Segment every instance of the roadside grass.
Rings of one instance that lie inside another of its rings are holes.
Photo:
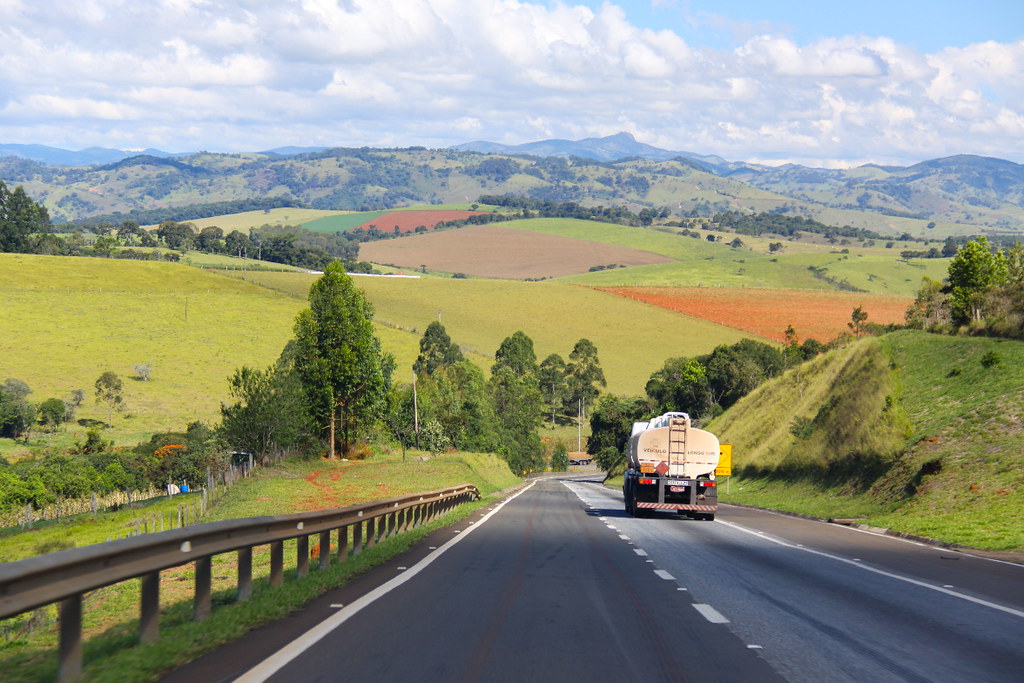
[[[434,529],[453,523],[492,501],[495,494],[521,482],[496,455],[459,453],[424,459],[422,453],[381,453],[367,460],[335,463],[318,460],[291,460],[258,471],[258,475],[231,487],[203,521],[286,513],[347,505],[472,482],[481,490],[482,501],[461,506],[433,524],[386,540],[341,564],[334,563],[325,572],[313,561],[309,578],[294,581],[295,542],[286,543],[286,584],[277,590],[269,588],[269,548],[256,548],[253,555],[254,596],[248,603],[235,603],[236,555],[230,552],[213,558],[214,611],[210,619],[199,624],[190,620],[195,571],[190,563],[161,573],[161,642],[137,646],[138,618],[124,618],[138,613],[139,581],[133,580],[87,594],[84,620],[86,681],[148,681],[229,641],[259,625],[280,618],[327,590],[344,584],[351,577],[401,552]],[[5,682],[51,680],[55,674],[57,633],[53,625],[0,645],[0,660]],[[117,513],[96,516],[95,527],[122,525]],[[64,530],[77,539],[87,524],[69,519]],[[18,534],[0,535],[0,548],[7,549]],[[40,532],[34,531],[24,533],[38,541]]]
[[[719,491],[723,500],[825,517],[863,517],[868,524],[989,550],[1024,551],[1024,343],[1019,341],[934,335],[915,331],[902,331],[845,346],[804,364],[755,390],[708,426],[725,443],[734,444],[733,471],[736,477]]]
[[[669,358],[707,353],[720,344],[732,344],[745,337],[758,338],[731,328],[586,288],[558,282],[526,282],[477,279],[405,278],[359,278],[357,283],[375,307],[378,323],[410,332],[417,342],[430,321],[441,319],[453,341],[461,345],[464,352],[487,372],[496,349],[504,338],[520,329],[533,339],[538,362],[553,352],[567,358],[577,340],[588,337],[596,346],[608,384],[606,392],[641,395],[650,376]],[[280,273],[250,273],[246,280],[305,297],[314,276]],[[409,366],[404,366],[397,376],[401,379]]]

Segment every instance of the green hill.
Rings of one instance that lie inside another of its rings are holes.
[[[997,339],[949,337],[905,330],[881,338],[858,341],[789,371],[751,393],[707,427],[733,446],[734,481],[728,482],[729,500],[828,517],[864,517],[869,524],[976,547],[1005,550],[1024,550],[1024,526],[1020,515],[1024,500],[1024,342]]]

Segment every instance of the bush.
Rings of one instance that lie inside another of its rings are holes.
[[[987,369],[1002,363],[1002,357],[997,352],[990,350],[983,355],[980,361],[982,366]]]

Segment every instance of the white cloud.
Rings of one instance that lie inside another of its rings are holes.
[[[753,22],[737,28],[748,39],[736,50],[718,51],[689,44],[673,31],[639,28],[613,0],[593,10],[566,0],[321,0],[163,0],[155,4],[121,0],[52,0],[46,3],[0,0],[0,141],[55,144],[248,150],[291,144],[424,144],[443,146],[471,138],[514,143],[549,137],[587,137],[627,130],[652,145],[739,158],[818,158],[831,163],[872,158],[911,161],[958,152],[992,154],[1024,161],[1024,90],[1019,87],[1024,66],[1024,43],[985,42],[926,55],[886,37],[834,36],[803,45],[786,36],[786,28]]]

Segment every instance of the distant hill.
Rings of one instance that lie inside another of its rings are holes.
[[[690,152],[681,152],[665,150],[636,141],[631,134],[624,132],[601,138],[588,138],[575,141],[556,139],[513,145],[504,145],[499,143],[480,141],[465,143],[453,146],[449,149],[490,154],[524,154],[543,157],[568,157],[573,156],[604,161],[612,161],[634,157],[658,160],[670,160],[679,157],[684,157],[701,162],[709,169],[729,169],[730,163],[721,157]]]
[[[12,156],[57,166],[88,166],[98,164],[107,164],[141,154],[157,157],[169,157],[174,155],[170,153],[155,149],[129,151],[114,149],[95,147],[74,151],[40,145],[8,144],[0,144],[0,157],[7,156]]]
[[[425,204],[473,203],[482,195],[511,194],[537,200],[611,206],[667,208],[674,218],[710,216],[719,211],[774,212],[804,216],[829,225],[863,228],[887,235],[907,234],[932,239],[985,232],[1019,234],[1024,226],[1024,166],[1004,160],[964,155],[928,161],[904,168],[870,165],[844,170],[810,168],[797,165],[771,167],[729,161],[713,156],[661,150],[623,134],[575,141],[551,140],[510,147],[482,141],[447,149],[407,148],[403,149],[284,147],[262,153],[169,155],[159,152],[126,156],[126,152],[104,150],[65,154],[115,157],[83,167],[81,155],[62,165],[18,156],[0,157],[0,181],[20,186],[47,207],[56,222],[210,204],[268,199],[316,209],[373,211]],[[0,149],[55,160],[62,150],[8,146]]]

